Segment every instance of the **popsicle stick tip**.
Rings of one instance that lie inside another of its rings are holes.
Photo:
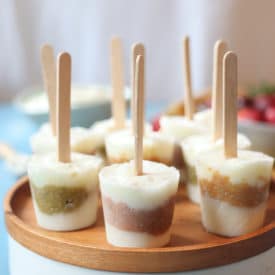
[[[71,63],[71,58],[70,54],[66,52],[63,52],[58,55],[58,60],[61,61],[66,61],[70,63]]]
[[[221,40],[217,40],[215,44],[215,50],[217,50],[221,48],[224,48],[222,49],[226,48],[227,45],[225,41]]]
[[[143,44],[141,43],[136,43],[132,45],[132,51],[135,52],[141,53],[144,52],[145,48]]]
[[[183,39],[184,44],[185,43],[189,43],[190,39],[189,36],[185,36]]]
[[[52,50],[53,52],[53,47],[49,44],[46,43],[42,45],[40,49],[42,53],[43,52],[48,50]]]
[[[118,50],[120,48],[122,48],[122,41],[120,37],[116,36],[115,36],[111,38],[111,48],[113,52],[114,50],[114,52]]]
[[[228,62],[232,63],[237,64],[237,57],[236,53],[232,52],[233,51],[229,51],[225,53],[224,58],[224,62]]]

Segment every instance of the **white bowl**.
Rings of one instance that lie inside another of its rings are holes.
[[[239,121],[238,124],[239,131],[244,134],[250,139],[252,144],[252,148],[251,149],[256,151],[260,151],[273,157],[275,157],[275,126],[270,124],[261,122],[243,121]]]
[[[72,86],[71,101],[71,125],[76,126],[89,127],[96,121],[105,119],[111,116],[111,86],[95,85],[88,86],[74,85]],[[15,99],[13,104],[25,115],[39,125],[48,121],[48,101],[45,93],[41,87],[37,86],[34,86],[23,90]],[[125,96],[127,103],[129,102],[131,93],[129,88],[125,86]]]

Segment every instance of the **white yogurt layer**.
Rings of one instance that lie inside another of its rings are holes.
[[[189,136],[197,134],[201,134],[209,132],[209,128],[194,120],[190,120],[183,116],[162,116],[160,119],[160,126],[161,132],[165,134],[173,137],[177,139],[178,141],[183,139]]]
[[[103,164],[103,162],[100,157],[95,156],[87,155],[76,153],[71,153],[71,162],[67,163],[58,162],[56,153],[49,153],[47,154],[34,155],[31,159],[28,166],[28,175],[32,184],[38,187],[42,187],[48,185],[61,186],[72,187],[76,187],[82,186],[89,190],[95,189],[98,185],[98,175],[99,171]]]
[[[201,196],[202,222],[207,231],[218,234],[230,237],[237,236],[252,232],[262,226],[264,221],[266,206],[266,202],[264,202],[259,205],[255,207],[240,207],[234,206],[226,202],[211,198],[205,195]]]
[[[132,232],[119,229],[107,223],[105,223],[107,239],[109,243],[115,246],[121,247],[125,247],[148,248],[155,248],[165,246],[170,240],[170,229],[165,232],[165,233],[158,235],[153,235],[146,233],[136,232]]]
[[[194,116],[194,120],[200,124],[205,127],[211,128],[212,122],[212,109],[208,108],[208,109],[203,110],[195,113]]]
[[[223,148],[224,140],[222,139],[218,139],[217,141],[213,141],[211,135],[207,134],[202,134],[204,135],[195,135],[185,138],[181,143],[181,145],[184,156],[185,161],[190,165],[195,166],[197,158],[199,157],[199,155],[205,152],[212,150],[220,150]],[[250,141],[246,136],[242,134],[238,134],[237,139],[237,145],[239,149],[249,149],[251,145]]]
[[[107,119],[95,122],[91,127],[90,129],[101,134],[101,135],[105,137],[108,134],[112,132],[117,130],[116,126],[115,128],[115,123],[113,118],[109,118],[111,119]],[[125,128],[130,128],[132,124],[131,120],[127,119],[125,122]]]
[[[90,154],[94,153],[98,148],[102,146],[102,140],[101,135],[97,133],[85,128],[79,127],[72,127],[71,130],[70,143],[71,141],[71,150],[75,152]],[[39,130],[38,132],[34,134],[31,138],[31,145],[33,153],[38,154],[52,152],[57,150],[57,137],[53,136],[51,128],[49,124],[44,124]]]
[[[273,158],[259,152],[243,150],[238,150],[238,157],[226,159],[224,156],[223,150],[215,150],[206,152],[199,157],[196,165],[198,178],[210,181],[212,180],[213,174],[214,172],[218,172],[220,175],[228,177],[231,183],[234,184],[246,183],[250,185],[259,187],[266,184],[267,181],[270,181],[271,177],[272,170],[273,164]]]
[[[100,188],[103,195],[110,198],[115,202],[121,202],[127,204],[131,208],[149,210],[157,208],[161,206],[177,193],[179,181],[179,172],[173,167],[169,167],[163,164],[149,161],[143,161],[143,175],[139,176],[135,175],[134,170],[134,162],[130,160],[130,162],[108,166],[102,169],[99,174],[100,184]]]
[[[199,184],[189,183],[191,184],[187,183],[186,186],[187,195],[190,200],[195,203],[200,204],[201,198],[200,200],[201,195],[200,192],[200,188]]]
[[[113,118],[109,118],[111,119],[108,119],[96,122],[92,125],[90,129],[92,133],[94,133],[99,136],[100,136],[101,142],[101,146],[104,147],[105,141],[106,136],[116,131],[122,130],[122,129],[118,129],[115,127],[115,123]],[[125,122],[124,128],[123,129],[127,129],[131,130],[132,128],[132,121],[129,119],[128,118]],[[150,131],[151,127],[150,125],[146,123],[145,126],[146,131]]]
[[[143,142],[143,158],[146,159],[158,160],[165,163],[172,163],[174,153],[175,145],[174,139],[166,136],[158,132],[154,132],[146,130],[144,135]],[[121,159],[125,162],[134,158],[134,153],[135,139],[133,134],[131,130],[127,129],[125,130],[117,131],[107,136],[105,140],[105,144],[106,152],[108,159]]]

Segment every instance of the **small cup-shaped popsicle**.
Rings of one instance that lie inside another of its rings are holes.
[[[201,193],[201,202],[202,222],[207,231],[228,237],[237,236],[251,232],[259,228],[263,225],[266,209],[266,203],[268,198],[273,164],[273,158],[258,152],[242,150],[238,150],[238,157],[226,158],[221,150],[207,152],[199,158],[197,165],[197,172]]]
[[[70,135],[71,151],[86,154],[95,154],[102,145],[102,139],[100,134],[98,133],[82,127],[72,127],[70,130]],[[31,146],[33,154],[42,154],[50,152],[53,152],[57,150],[57,137],[52,134],[51,128],[49,124],[44,124],[39,130],[38,132],[34,134],[31,138]]]
[[[183,155],[184,160],[186,165],[186,182],[185,180],[187,190],[187,194],[190,200],[196,203],[200,204],[200,190],[197,181],[196,166],[196,162],[200,155],[210,150],[217,150],[223,148],[223,139],[219,139],[213,142],[211,135],[193,135],[183,140],[181,144]],[[250,140],[246,136],[242,134],[238,134],[238,149],[249,149],[251,145]]]
[[[174,137],[177,141],[181,141],[183,139],[192,135],[204,134],[210,131],[210,128],[203,125],[197,121],[195,120],[191,120],[186,117],[180,116],[162,116],[160,119],[160,131],[165,134],[169,136]]]
[[[91,126],[90,130],[92,134],[97,137],[97,152],[101,152],[104,157],[106,157],[105,142],[106,137],[112,133],[123,130],[127,129],[130,130],[132,129],[132,121],[130,120],[126,120],[125,123],[124,128],[120,129],[119,129],[115,126],[115,122],[113,118],[103,120],[95,123]],[[151,125],[147,123],[145,123],[145,128],[147,131],[151,130]]]
[[[161,247],[167,244],[170,239],[171,227],[174,209],[174,199],[178,188],[179,178],[179,172],[173,167],[169,167],[163,164],[149,161],[143,161],[143,175],[136,175],[134,168],[134,161],[125,163],[116,164],[103,168],[99,175],[107,239],[110,244],[121,247]]]
[[[102,160],[98,157],[75,153],[71,153],[71,162],[62,162],[58,161],[55,153],[50,153],[46,154],[34,155],[29,162],[28,172],[36,217],[38,224],[45,229],[57,231],[68,231],[75,230],[87,227],[93,224],[96,220],[98,204],[98,194],[99,190],[98,183],[98,176],[99,170],[102,166]]]
[[[143,159],[148,160],[159,162],[168,165],[172,165],[174,153],[175,145],[174,139],[166,136],[157,132],[153,132],[145,129],[145,133],[143,139]],[[134,153],[135,141],[133,132],[129,129],[118,131],[107,136],[105,140],[106,153],[108,162],[111,163],[119,163],[126,162],[134,158]]]

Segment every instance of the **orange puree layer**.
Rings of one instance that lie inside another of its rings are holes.
[[[227,202],[235,206],[246,207],[254,207],[267,200],[269,189],[269,182],[259,177],[259,182],[266,182],[259,187],[257,186],[252,186],[245,182],[237,184],[232,184],[228,176],[224,176],[214,171],[213,176],[211,181],[204,179],[199,179],[200,186],[202,195],[207,195],[215,199]]]

